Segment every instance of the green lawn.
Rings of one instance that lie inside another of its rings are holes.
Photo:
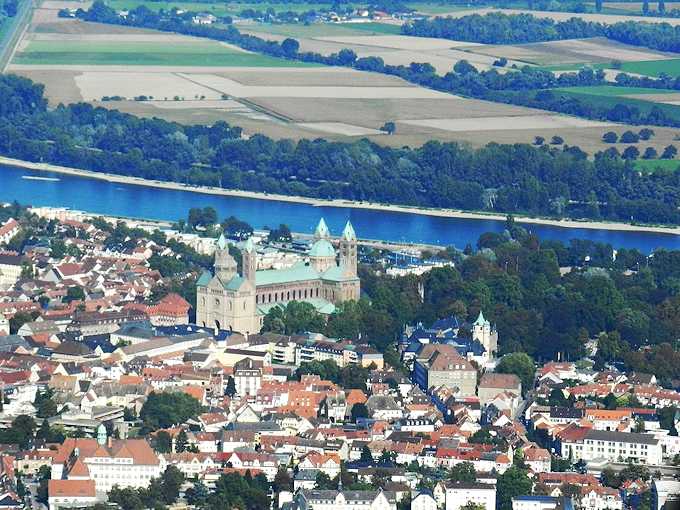
[[[655,89],[639,87],[628,87],[608,85],[599,86],[567,87],[554,89],[555,91],[576,93],[592,95],[614,97],[618,96],[639,95],[670,93],[676,93],[677,91],[670,89]]]
[[[215,42],[159,43],[146,42],[134,43],[63,41],[59,42],[49,41],[32,41],[27,48],[15,56],[14,63],[39,65],[44,64],[71,65],[149,65],[186,66],[219,66],[278,67],[296,67],[313,65],[234,50]]]
[[[662,160],[658,159],[652,160],[647,160],[641,159],[635,161],[635,168],[644,172],[665,171],[665,172],[676,171],[680,165],[680,161],[676,160]]]

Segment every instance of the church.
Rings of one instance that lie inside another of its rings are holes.
[[[248,239],[242,249],[242,271],[238,273],[236,261],[229,252],[226,240],[223,236],[219,239],[215,255],[214,274],[206,271],[197,281],[197,300],[196,323],[202,326],[235,331],[245,334],[259,333],[264,317],[274,306],[284,306],[291,301],[304,301],[310,303],[320,312],[327,315],[333,312],[337,303],[348,300],[358,300],[360,295],[360,281],[357,274],[357,238],[351,223],[347,221],[338,244],[338,254],[330,241],[330,232],[322,218],[314,232],[314,241],[308,253],[308,260],[299,262],[289,268],[274,270],[257,270],[257,254],[252,239]]]

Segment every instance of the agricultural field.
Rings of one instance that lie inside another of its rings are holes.
[[[246,135],[261,133],[275,138],[351,140],[366,137],[378,143],[393,146],[418,146],[430,140],[459,141],[478,146],[494,141],[504,143],[532,143],[537,136],[550,140],[554,135],[591,153],[610,147],[601,140],[605,131],[630,129],[613,123],[591,121],[527,108],[460,97],[419,87],[393,76],[336,67],[310,65],[253,54],[233,46],[209,40],[130,27],[89,23],[55,16],[59,8],[83,6],[77,2],[49,0],[43,3],[17,50],[9,70],[45,84],[50,105],[82,101],[143,116],[158,117],[185,123],[211,123],[222,120],[241,127]],[[360,56],[380,56],[388,64],[432,63],[439,73],[446,73],[462,58],[481,69],[490,69],[505,50],[510,64],[500,72],[512,72],[511,65],[527,65],[527,52],[539,55],[529,65],[554,64],[573,65],[588,61],[605,64],[617,58],[623,63],[671,58],[661,53],[614,44],[604,40],[568,41],[511,47],[489,46],[465,42],[401,36],[397,24],[376,23],[317,25],[279,25],[244,23],[238,29],[273,40],[294,37],[300,41],[301,49],[329,54],[351,47]],[[660,104],[669,111],[680,111],[680,94],[666,90],[647,91],[609,87],[560,89],[561,94],[585,95],[595,101],[638,102],[648,106]],[[655,129],[656,136],[639,147],[653,146],[660,151],[680,134],[672,129]],[[380,129],[386,122],[395,122],[396,133],[388,136]],[[199,4],[226,8],[245,8],[245,4]],[[137,2],[141,0],[109,0],[113,2]],[[308,7],[314,4],[285,4]],[[252,4],[264,9],[267,4]]]
[[[471,48],[471,52],[521,61],[527,64],[536,65],[555,70],[576,70],[585,65],[594,65],[605,64],[599,68],[606,68],[611,66],[613,61],[624,63],[631,62],[672,59],[678,55],[655,51],[641,47],[626,45],[603,38],[592,38],[588,39],[569,40],[513,45],[483,45]]]
[[[212,41],[192,40],[177,40],[170,44],[163,40],[156,42],[148,41],[122,42],[120,38],[113,38],[108,41],[75,40],[49,41],[34,40],[21,48],[14,59],[14,63],[20,65],[122,65],[145,66],[205,66],[228,67],[300,67],[301,63],[246,52],[238,48]]]

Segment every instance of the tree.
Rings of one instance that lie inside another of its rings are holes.
[[[645,0],[643,1],[642,10],[642,14],[646,16],[647,15],[649,14],[649,0]]]
[[[513,465],[497,478],[497,510],[512,510],[512,498],[519,496],[531,494],[533,484],[526,471]]]
[[[629,146],[623,151],[622,155],[623,159],[628,160],[634,160],[638,158],[640,154],[639,150],[637,147],[633,146]]]
[[[263,332],[270,331],[289,335],[307,332],[321,332],[325,325],[325,319],[316,309],[312,304],[304,301],[290,301],[284,306],[279,305],[271,308],[264,318],[262,329]]]
[[[394,122],[390,121],[385,123],[384,123],[380,130],[385,132],[389,135],[390,135],[394,134],[396,130],[396,126]]]
[[[363,418],[369,418],[369,412],[367,406],[363,403],[358,402],[354,404],[351,409],[351,418],[352,422],[356,423],[358,419]]]
[[[176,502],[179,496],[180,489],[185,479],[184,475],[177,467],[170,465],[165,470],[161,476],[161,493],[162,501],[166,504],[172,504]]]
[[[320,490],[331,490],[336,488],[337,484],[332,481],[329,475],[322,471],[319,471],[316,476],[315,481],[315,489]]]
[[[373,463],[373,456],[368,446],[364,445],[361,452],[360,461],[366,463]]]
[[[677,148],[673,145],[672,144],[665,147],[661,156],[662,159],[674,159],[677,154]]]
[[[37,410],[37,417],[42,418],[49,418],[57,415],[58,411],[57,405],[53,399],[53,390],[49,389],[43,392],[37,392],[35,397],[34,404]]]
[[[453,466],[449,472],[449,480],[456,482],[469,482],[471,483],[476,481],[477,477],[476,471],[472,462],[467,462],[458,463]]]
[[[663,0],[659,0],[658,5],[658,12],[663,15],[664,13],[665,15],[665,1]]]
[[[611,410],[615,410],[618,406],[618,402],[616,396],[611,393],[610,393],[603,399],[603,403],[605,407],[605,409]]]
[[[564,139],[561,137],[557,135],[555,135],[551,138],[551,142],[549,142],[553,145],[561,145],[564,143]]]
[[[281,48],[284,54],[288,58],[292,58],[296,56],[299,50],[300,46],[298,41],[294,39],[290,38],[286,38],[281,44]]]
[[[644,152],[642,157],[644,158],[642,159],[655,159],[658,157],[658,153],[656,149],[653,147],[647,147]]]
[[[11,334],[16,334],[21,327],[25,324],[33,321],[34,317],[30,313],[26,312],[16,312],[9,321],[10,331]]]
[[[190,418],[194,418],[201,412],[201,404],[194,398],[184,393],[179,392],[165,393],[158,393],[152,392],[148,397],[141,410],[140,417],[143,421],[144,425],[147,430],[156,430],[160,428],[165,428],[186,422]]]
[[[222,227],[224,235],[230,238],[240,240],[244,240],[253,235],[253,228],[249,223],[240,220],[234,216],[230,216],[222,222]]]
[[[284,466],[280,466],[277,472],[273,481],[273,490],[277,493],[284,491],[293,492],[293,482],[288,471]]]
[[[187,502],[191,505],[193,505],[197,508],[204,508],[207,502],[210,493],[207,487],[198,479],[192,486],[186,490],[186,496]]]
[[[288,243],[292,241],[292,234],[289,227],[284,224],[280,224],[278,228],[271,229],[268,235],[268,242],[272,243],[273,242]]]
[[[545,142],[545,138],[541,136],[535,136],[534,141],[534,145],[539,146],[543,145]]]
[[[522,387],[523,391],[527,391],[533,387],[533,382],[535,370],[534,360],[524,352],[515,352],[502,357],[496,369],[497,373],[513,374],[517,375],[520,379],[522,383]]]
[[[165,431],[159,431],[155,437],[154,446],[155,450],[161,453],[170,453],[172,449],[172,439],[169,433]]]
[[[455,64],[453,68],[454,72],[461,75],[466,75],[479,74],[476,68],[466,60],[462,59]]]
[[[73,301],[84,301],[86,296],[84,291],[82,287],[78,286],[72,286],[67,289],[67,295],[61,300],[65,303],[69,303]]]
[[[617,143],[618,139],[618,135],[614,132],[613,131],[609,131],[603,135],[602,140],[606,143],[611,143],[609,144]]]
[[[655,134],[654,130],[647,128],[642,128],[638,133],[640,140],[644,140],[646,141],[652,138]]]
[[[175,444],[175,448],[176,452],[180,453],[186,451],[188,443],[187,435],[184,429],[181,429],[176,438]]]
[[[227,385],[224,393],[232,399],[237,392],[234,378],[230,374],[227,381]]]
[[[623,133],[620,138],[620,142],[623,143],[635,143],[639,142],[639,135],[629,130]]]
[[[595,0],[595,8],[597,13],[600,13],[602,10],[603,4],[603,0]]]

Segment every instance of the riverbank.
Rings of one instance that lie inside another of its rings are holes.
[[[105,181],[115,183],[179,191],[186,191],[203,194],[305,204],[317,207],[339,207],[423,215],[437,217],[482,220],[504,221],[506,216],[502,214],[490,214],[447,209],[424,208],[353,201],[338,199],[326,200],[307,197],[292,196],[237,190],[231,190],[214,187],[199,186],[105,173],[26,161],[0,156],[0,164],[36,171],[48,172]],[[553,226],[563,228],[579,228],[601,230],[654,233],[680,235],[680,227],[645,226],[623,223],[595,221],[559,220],[515,216],[516,221],[520,223]]]

